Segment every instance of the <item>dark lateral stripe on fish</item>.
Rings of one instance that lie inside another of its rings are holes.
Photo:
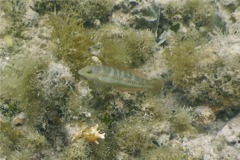
[[[141,88],[146,90],[147,89],[151,89],[155,86],[154,85],[151,80],[146,80],[132,73],[126,71],[111,67],[105,66],[95,65],[91,65],[93,66],[88,66],[80,70],[79,71],[78,73],[88,79],[109,85],[120,87],[137,88],[141,89]]]

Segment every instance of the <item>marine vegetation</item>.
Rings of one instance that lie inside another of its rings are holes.
[[[50,19],[50,23],[53,27],[52,40],[56,46],[53,49],[57,57],[67,63],[70,67],[75,77],[78,77],[77,72],[80,69],[90,64],[96,63],[93,59],[93,57],[97,57],[102,63],[113,66],[128,67],[136,67],[144,63],[150,56],[154,51],[156,43],[153,33],[147,30],[124,29],[120,27],[113,25],[107,25],[96,31],[91,30],[93,29],[86,29],[83,25],[83,21],[75,17],[60,15],[52,15]]]
[[[0,10],[4,12],[5,14],[8,25],[7,29],[7,33],[4,34],[10,34],[10,33],[15,36],[20,36],[21,34],[21,33],[27,25],[23,21],[23,19],[25,15],[27,10],[26,3],[27,3],[26,0],[11,0],[7,1],[2,1],[0,6]],[[19,29],[14,29],[17,28]]]
[[[195,30],[186,34],[179,33],[173,34],[175,35],[174,40],[172,40],[169,46],[164,49],[163,54],[164,59],[169,71],[170,78],[172,82],[173,86],[173,90],[182,92],[182,94],[189,103],[195,105],[207,104],[212,106],[216,112],[229,107],[237,107],[239,103],[239,93],[239,87],[236,85],[240,83],[236,76],[239,72],[238,68],[239,64],[235,62],[240,58],[234,51],[226,58],[222,57],[222,52],[225,52],[225,45],[222,45],[222,49],[218,46],[219,40],[223,41],[223,36],[219,36],[218,38],[210,40],[209,42],[208,38],[200,34],[201,33]],[[225,42],[221,42],[224,44]],[[230,57],[232,59],[228,59]]]
[[[62,158],[66,159],[67,160],[85,160],[89,159],[91,151],[89,145],[82,139],[78,139],[76,142],[68,146],[64,149]]]
[[[89,23],[92,24],[98,20],[102,23],[107,21],[109,16],[111,15],[111,12],[113,8],[114,1],[112,0],[82,0],[80,1],[79,2],[79,6],[78,10],[80,13],[81,18],[82,18],[85,23]]]
[[[34,4],[34,9],[41,15],[48,14],[46,13],[51,13],[69,15],[76,17],[83,20],[85,26],[91,26],[97,21],[99,21],[103,23],[107,21],[109,16],[111,15],[111,12],[113,8],[114,1],[112,0],[76,0],[58,1],[46,0],[42,0],[40,1],[36,1]]]
[[[134,68],[138,67],[146,62],[151,56],[154,52],[156,48],[155,36],[151,31],[147,30],[140,30],[142,29],[137,30],[132,28],[124,28],[117,25],[112,24],[108,24],[101,27],[96,33],[95,40],[98,47],[100,51],[97,55],[102,62],[107,65],[129,68]]]
[[[199,46],[203,44],[206,40],[206,38],[202,37],[201,36],[197,31],[193,31],[187,34],[175,34],[174,39],[171,39],[171,45],[170,45],[164,49],[163,54],[164,59],[167,66],[171,73],[171,79],[173,83],[173,86],[176,87],[184,88],[186,83],[190,84],[195,82],[195,80],[191,80],[190,77],[192,77],[192,73],[196,72],[197,71],[196,67],[196,63],[201,59],[200,54],[197,54],[195,50]]]
[[[0,145],[0,150],[1,158],[5,158],[7,157],[13,159],[17,158],[18,159],[22,160],[27,159],[33,155],[35,154],[36,155],[48,148],[48,145],[46,140],[44,136],[40,135],[38,132],[34,131],[34,129],[26,127],[24,128],[15,128],[17,127],[10,125],[12,124],[8,122],[4,122],[0,121],[0,126],[1,130],[0,137],[1,142],[5,145]],[[5,156],[8,155],[10,156]]]
[[[184,153],[183,149],[179,146],[176,144],[171,145],[173,146],[168,146],[160,147],[156,149],[151,150],[151,151],[146,153],[146,155],[144,155],[145,160],[182,160],[187,159],[194,160],[193,158]]]
[[[41,109],[41,107],[35,103],[36,106],[34,108],[32,102],[36,100],[38,96],[36,94],[36,84],[37,82],[36,75],[47,67],[48,60],[48,56],[37,57],[37,55],[35,58],[25,55],[17,55],[13,57],[10,64],[4,68],[5,69],[1,71],[1,81],[0,85],[1,91],[0,95],[1,99],[5,99],[5,103],[8,104],[13,104],[9,106],[17,107],[13,110],[15,110],[15,114],[12,114],[12,116],[16,114],[17,112],[22,111],[26,112],[29,117],[33,121],[35,120],[36,116]]]
[[[65,62],[70,66],[71,70],[76,77],[77,75],[77,71],[88,64],[91,63],[91,59],[92,55],[88,52],[88,50],[94,43],[91,37],[93,36],[91,31],[84,28],[83,25],[83,21],[80,19],[74,17],[62,15],[52,15],[50,19],[50,23],[53,27],[52,38],[53,43],[57,46],[53,48],[56,56],[59,60],[63,60]]]
[[[183,2],[178,2],[172,1],[166,5],[164,9],[163,14],[164,17],[168,23],[162,24],[164,25],[168,24],[170,27],[168,28],[176,32],[179,30],[179,26],[186,26],[191,28],[193,27],[203,33],[206,34],[210,31],[212,31],[216,26],[221,27],[223,27],[218,16],[215,12],[214,13],[215,9],[213,6],[210,1],[204,0],[187,0]]]

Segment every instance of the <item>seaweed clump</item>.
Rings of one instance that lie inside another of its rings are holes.
[[[7,122],[0,121],[0,129],[1,127],[0,139],[3,145],[0,146],[1,159],[2,158],[9,158],[13,159],[17,157],[21,160],[32,158],[35,156],[37,157],[38,156],[48,148],[48,144],[44,136],[41,135],[35,131],[29,128],[15,128],[17,127],[11,125],[11,123]]]
[[[108,19],[109,15],[110,15],[113,8],[114,1],[112,0],[83,0],[79,2],[79,5],[80,9],[77,9],[80,11],[80,15],[84,22],[89,23],[93,23],[97,20],[99,20],[101,22],[106,22]]]
[[[66,147],[64,151],[63,152],[62,158],[66,159],[67,160],[85,160],[89,159],[90,151],[89,145],[82,139],[79,139],[78,141]]]
[[[17,55],[12,58],[11,63],[4,67],[4,68],[1,72],[0,85],[1,91],[0,96],[3,101],[2,103],[8,105],[8,111],[11,111],[11,107],[14,107],[15,112],[10,114],[13,116],[20,111],[26,112],[29,117],[34,122],[36,117],[40,112],[42,107],[38,105],[38,98],[36,86],[37,82],[37,74],[42,71],[46,68],[49,60],[47,56],[37,57],[33,57],[26,55]]]
[[[70,15],[78,17],[78,18],[83,20],[85,26],[92,26],[97,21],[104,22],[108,21],[108,18],[111,14],[112,8],[113,10],[114,1],[112,0],[75,0],[61,1],[41,0],[43,1],[39,1],[35,2],[34,6],[36,6],[34,8],[38,13],[42,15],[48,13],[53,13],[57,14],[62,13],[66,15]]]
[[[166,47],[163,52],[165,63],[169,70],[169,78],[172,82],[173,86],[172,90],[180,92],[185,99],[184,101],[193,105],[209,105],[213,107],[215,112],[231,107],[235,107],[239,108],[239,95],[240,91],[238,74],[239,76],[239,51],[232,48],[237,44],[231,43],[235,36],[235,35],[224,36],[220,34],[208,42],[208,39],[202,35],[197,31],[193,31],[185,35],[176,34],[169,47]]]
[[[145,156],[143,157],[147,160],[162,160],[160,159],[167,160],[179,160],[190,159],[190,157],[185,153],[184,152],[180,146],[177,146],[175,143],[175,146],[167,146],[151,150],[152,151],[147,152]]]
[[[24,22],[24,18],[26,14],[27,9],[26,4],[28,3],[24,0],[11,0],[7,1],[2,1],[0,6],[0,10],[5,16],[5,23],[7,23],[7,26],[4,32],[2,33],[4,37],[4,34],[13,36],[18,37],[20,37],[23,30],[25,29],[26,25]],[[0,21],[3,22],[2,25],[3,27],[4,25],[4,21]]]
[[[181,88],[185,89],[187,86],[185,85],[190,85],[194,83],[196,81],[193,79],[191,79],[193,73],[197,72],[196,64],[201,58],[200,54],[196,54],[196,48],[201,45],[205,43],[206,39],[205,37],[200,36],[199,32],[195,31],[192,31],[192,32],[185,35],[179,34],[175,34],[175,36],[170,46],[165,48],[163,52],[163,56],[166,64],[171,74],[171,80],[173,84],[174,88]]]
[[[133,117],[126,119],[120,123],[117,124],[118,130],[114,138],[119,146],[123,150],[130,155],[136,157],[141,156],[144,151],[148,149],[152,148],[155,146],[151,143],[151,139],[148,136],[149,130],[150,132],[149,127],[143,127],[150,125],[146,122],[143,121],[145,120],[139,119],[137,121],[136,117]]]
[[[185,110],[187,109],[182,108],[178,108],[169,119],[169,120],[171,123],[172,129],[173,127],[174,132],[178,133],[181,136],[185,136],[187,134],[191,135],[192,134],[197,133],[197,130],[193,127],[192,122],[192,121],[189,111]]]
[[[50,24],[51,24],[53,28],[52,35],[52,40],[56,45],[56,47],[53,47],[54,52],[56,56],[59,60],[62,60],[67,63],[71,70],[75,76],[79,75],[77,73],[79,69],[87,65],[91,62],[92,58],[91,60],[92,55],[88,52],[88,50],[94,43],[92,39],[92,35],[93,36],[91,31],[84,28],[82,20],[75,17],[72,17],[68,15],[57,15],[59,16],[52,15],[50,20]]]
[[[52,40],[56,45],[54,51],[57,57],[67,63],[73,73],[74,76],[78,77],[77,71],[83,67],[92,63],[95,63],[93,57],[97,57],[102,63],[109,65],[125,67],[138,67],[144,63],[150,56],[153,52],[156,44],[154,35],[151,31],[145,30],[125,29],[115,25],[105,25],[100,30],[94,31],[90,29],[86,29],[83,25],[83,21],[75,17],[67,16],[52,16],[51,20],[53,28],[52,36]]]
[[[113,138],[116,145],[120,151],[126,153],[130,156],[137,157],[143,157],[147,159],[157,159],[157,157],[168,157],[172,159],[177,158],[179,154],[182,154],[182,157],[187,157],[187,155],[183,154],[185,152],[179,147],[170,147],[174,142],[175,138],[183,135],[187,137],[193,135],[196,131],[192,124],[192,120],[190,116],[188,111],[184,109],[175,109],[175,112],[173,112],[174,108],[171,106],[167,106],[161,101],[155,97],[151,97],[149,96],[144,103],[143,102],[141,108],[145,108],[141,111],[138,111],[136,115],[127,116],[116,124],[113,129],[115,134]],[[176,153],[171,156],[163,152],[167,150],[170,152],[176,151]]]
[[[100,48],[100,53],[98,54],[98,58],[108,65],[111,65],[127,67],[138,67],[147,61],[147,60],[154,51],[156,43],[155,42],[155,37],[153,33],[151,31],[147,30],[136,30],[131,28],[127,29],[120,27],[116,25],[108,24],[110,25],[105,25],[100,29],[96,32],[96,44],[98,44]]]

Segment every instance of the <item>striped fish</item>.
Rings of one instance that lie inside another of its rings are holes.
[[[152,90],[156,89],[156,85],[158,89],[160,84],[161,86],[161,81],[157,80],[148,80],[131,72],[126,71],[111,67],[99,65],[90,65],[92,66],[87,66],[84,68],[78,71],[79,74],[92,81],[98,84],[103,84],[108,86],[113,87],[119,90],[126,91],[139,91]]]

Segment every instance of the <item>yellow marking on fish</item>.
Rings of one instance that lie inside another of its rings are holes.
[[[161,81],[157,81],[157,84],[155,80],[149,80],[142,78],[136,74],[132,73],[126,71],[111,67],[99,65],[92,65],[84,68],[78,71],[78,73],[86,78],[95,82],[103,84],[114,87],[117,89],[121,90],[132,91],[138,91],[151,90],[157,87],[155,86],[157,85],[162,85]]]

